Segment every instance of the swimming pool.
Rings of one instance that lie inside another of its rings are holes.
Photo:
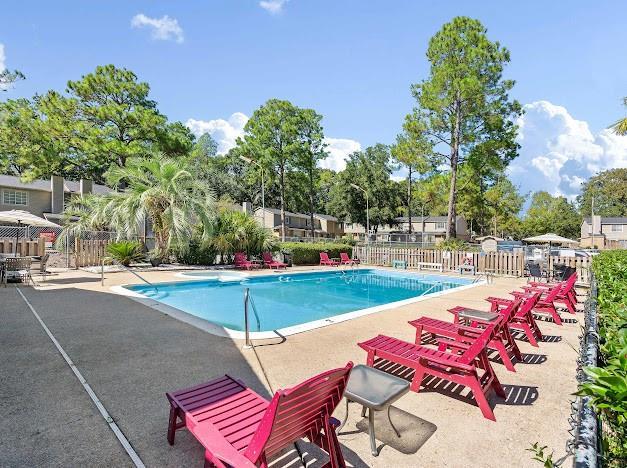
[[[259,317],[259,329],[252,313],[250,330],[254,332],[280,330],[283,335],[330,324],[350,318],[416,301],[423,296],[441,293],[453,289],[471,285],[472,280],[442,275],[429,275],[364,268],[350,271],[338,271],[286,273],[246,277],[230,276],[227,280],[217,277],[172,283],[156,284],[157,290],[148,285],[125,286],[132,292],[232,331],[231,336],[239,337],[244,329],[243,305],[244,289],[248,288],[256,311]]]

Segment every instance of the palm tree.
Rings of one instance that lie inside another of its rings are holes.
[[[209,240],[213,225],[213,195],[188,169],[183,161],[164,158],[134,160],[125,167],[112,167],[106,175],[107,183],[114,188],[124,186],[124,190],[98,196],[94,195],[76,202],[70,212],[74,215],[78,215],[79,220],[68,227],[74,234],[89,227],[101,229],[104,225],[116,231],[119,239],[131,239],[139,237],[141,224],[145,220],[150,221],[155,237],[155,257],[162,258],[175,249],[179,252],[186,251],[195,225],[200,225],[203,241]]]
[[[241,251],[245,252],[249,255],[256,255],[267,250],[274,250],[277,240],[269,230],[265,229],[258,224],[252,216],[240,211],[234,211],[227,207],[220,211],[218,216],[215,222],[210,244],[220,255],[223,261],[229,261],[233,253]]]
[[[627,118],[623,118],[614,124],[612,127],[613,130],[616,134],[624,136],[627,135]],[[625,97],[624,100],[624,105],[627,106],[627,97]]]

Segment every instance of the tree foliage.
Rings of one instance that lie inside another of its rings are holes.
[[[594,197],[594,214],[609,217],[614,217],[627,216],[627,168],[618,168],[604,171],[597,174],[586,181],[582,186],[582,190],[577,200],[580,208],[580,212],[585,216],[590,216],[592,211],[592,200]]]
[[[68,82],[65,95],[52,90],[31,100],[21,99],[8,101],[0,105],[0,149],[1,165],[4,169],[20,175],[26,180],[49,177],[55,174],[70,178],[86,178],[104,182],[104,173],[112,166],[124,167],[129,159],[148,157],[153,154],[163,154],[168,157],[174,158],[187,154],[191,149],[193,138],[188,129],[179,123],[168,123],[167,118],[157,110],[156,103],[149,98],[149,84],[138,81],[134,72],[111,65],[97,67],[94,72],[83,76],[80,80]]]
[[[622,118],[612,125],[612,129],[616,134],[621,135],[627,135],[627,118]],[[627,106],[627,98],[626,96],[623,100],[625,106]]]
[[[411,87],[417,106],[406,118],[404,126],[406,132],[416,140],[424,141],[430,150],[428,156],[434,168],[446,163],[451,173],[447,211],[448,217],[448,228],[447,237],[454,237],[458,190],[457,184],[458,168],[466,162],[474,159],[474,165],[495,165],[501,168],[517,156],[516,129],[514,118],[521,114],[521,106],[517,101],[511,100],[508,94],[515,82],[503,78],[503,68],[510,61],[509,51],[498,43],[489,40],[484,27],[479,21],[465,17],[456,17],[431,38],[426,56],[431,64],[429,78]]]
[[[354,184],[364,189],[367,193],[369,205],[369,213],[370,228],[375,231],[382,225],[393,225],[398,214],[397,209],[401,202],[398,184],[390,179],[393,167],[389,146],[377,144],[362,151],[352,153],[347,160],[346,169],[337,175],[337,181],[332,187],[329,194],[328,212],[344,220],[349,220],[367,226],[366,194],[350,185]]]
[[[525,237],[550,233],[554,233],[571,239],[579,237],[581,222],[581,218],[575,206],[564,197],[559,196],[555,197],[544,191],[539,191],[532,195],[531,203],[522,222],[522,236]]]

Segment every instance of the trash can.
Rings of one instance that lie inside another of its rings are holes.
[[[283,258],[283,262],[288,265],[286,266],[292,267],[292,255],[291,253],[286,251],[282,251]]]

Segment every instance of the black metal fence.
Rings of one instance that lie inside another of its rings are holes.
[[[571,423],[573,439],[569,443],[567,450],[574,455],[573,467],[578,468],[595,468],[603,465],[600,455],[601,441],[601,432],[600,421],[590,402],[590,397],[584,396],[575,399],[572,405]],[[599,352],[599,338],[597,304],[597,287],[595,279],[591,275],[590,288],[590,293],[584,308],[584,325],[580,339],[580,352],[577,362],[577,380],[579,384],[589,381],[590,377],[583,372],[583,368],[589,366],[596,366]]]

